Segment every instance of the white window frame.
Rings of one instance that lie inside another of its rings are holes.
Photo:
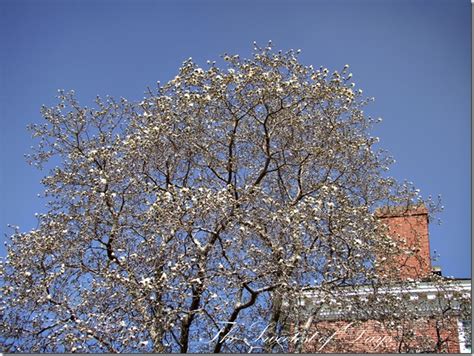
[[[460,353],[467,353],[471,354],[472,346],[471,344],[471,347],[467,347],[466,345],[466,341],[464,327],[462,321],[463,320],[458,320],[457,325],[458,323],[458,331],[459,343]],[[472,337],[471,335],[471,339],[472,341]]]

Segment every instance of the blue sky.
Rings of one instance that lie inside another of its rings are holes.
[[[154,86],[157,80],[164,82],[174,77],[182,61],[190,57],[204,66],[207,59],[213,60],[225,52],[250,56],[253,40],[265,45],[271,39],[277,49],[302,49],[301,60],[316,67],[322,65],[334,70],[350,64],[356,84],[376,100],[367,110],[368,114],[385,119],[374,132],[381,140],[381,146],[389,151],[397,161],[390,172],[396,179],[414,181],[424,196],[441,194],[445,211],[439,215],[443,223],[430,226],[431,249],[439,252],[443,274],[459,277],[470,277],[471,253],[471,183],[470,169],[471,95],[470,49],[471,3],[466,0],[405,0],[251,1],[194,1],[30,0],[0,0],[0,123],[0,234],[10,234],[6,224],[18,225],[24,231],[35,227],[34,213],[45,211],[44,202],[35,196],[42,191],[40,180],[44,174],[29,166],[22,157],[33,143],[25,125],[42,120],[39,111],[41,104],[54,105],[57,89],[74,89],[83,105],[90,105],[97,94],[139,100],[148,86]],[[0,256],[5,256],[5,249],[0,246]]]

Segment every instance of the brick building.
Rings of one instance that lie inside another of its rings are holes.
[[[388,312],[393,314],[387,319],[383,316],[375,317],[367,312],[367,316],[331,307],[322,307],[315,316],[308,319],[309,327],[306,331],[303,342],[298,350],[294,350],[289,341],[290,351],[318,353],[348,352],[355,353],[388,353],[429,351],[434,352],[471,353],[471,319],[461,312],[462,308],[470,308],[466,303],[470,304],[471,281],[467,279],[450,279],[441,276],[441,271],[431,266],[428,230],[428,214],[424,205],[409,210],[400,208],[379,210],[376,215],[388,226],[390,236],[398,240],[403,248],[414,252],[398,256],[380,272],[388,271],[397,281],[379,293],[385,293],[383,298],[392,298],[393,309]],[[367,285],[347,289],[341,288],[340,294],[349,300],[353,300],[369,309],[371,305],[372,286]],[[301,306],[311,314],[318,295],[308,294]],[[411,308],[416,309],[417,319],[401,318],[397,320],[396,313],[402,314]],[[441,281],[442,287],[433,280]]]

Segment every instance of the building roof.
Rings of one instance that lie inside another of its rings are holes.
[[[421,215],[428,215],[428,210],[424,204],[420,204],[418,205],[388,206],[383,207],[376,209],[375,213],[375,217],[382,218],[403,217]]]

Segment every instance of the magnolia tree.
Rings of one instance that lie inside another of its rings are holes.
[[[49,204],[48,212],[38,215],[38,228],[25,233],[15,231],[8,246],[8,255],[2,265],[1,340],[3,351],[66,352],[191,352],[304,351],[301,339],[292,345],[286,334],[308,332],[320,309],[302,308],[300,301],[312,293],[317,306],[329,305],[391,318],[402,301],[377,296],[378,288],[393,282],[389,272],[378,273],[381,262],[401,252],[373,212],[382,205],[420,204],[418,192],[407,183],[399,184],[385,174],[392,159],[373,147],[377,140],[368,133],[375,121],[365,116],[362,108],[369,102],[354,86],[347,66],[332,73],[299,63],[297,51],[277,52],[257,46],[250,60],[225,54],[225,69],[209,61],[206,70],[187,59],[173,80],[150,91],[141,103],[97,98],[93,108],[80,106],[73,93],[60,91],[58,106],[41,108],[45,123],[31,126],[39,145],[29,158],[36,165],[59,163],[43,181]],[[364,283],[374,286],[369,302],[339,297],[341,288],[357,288]],[[402,313],[405,321],[413,318],[413,312],[407,310]]]

